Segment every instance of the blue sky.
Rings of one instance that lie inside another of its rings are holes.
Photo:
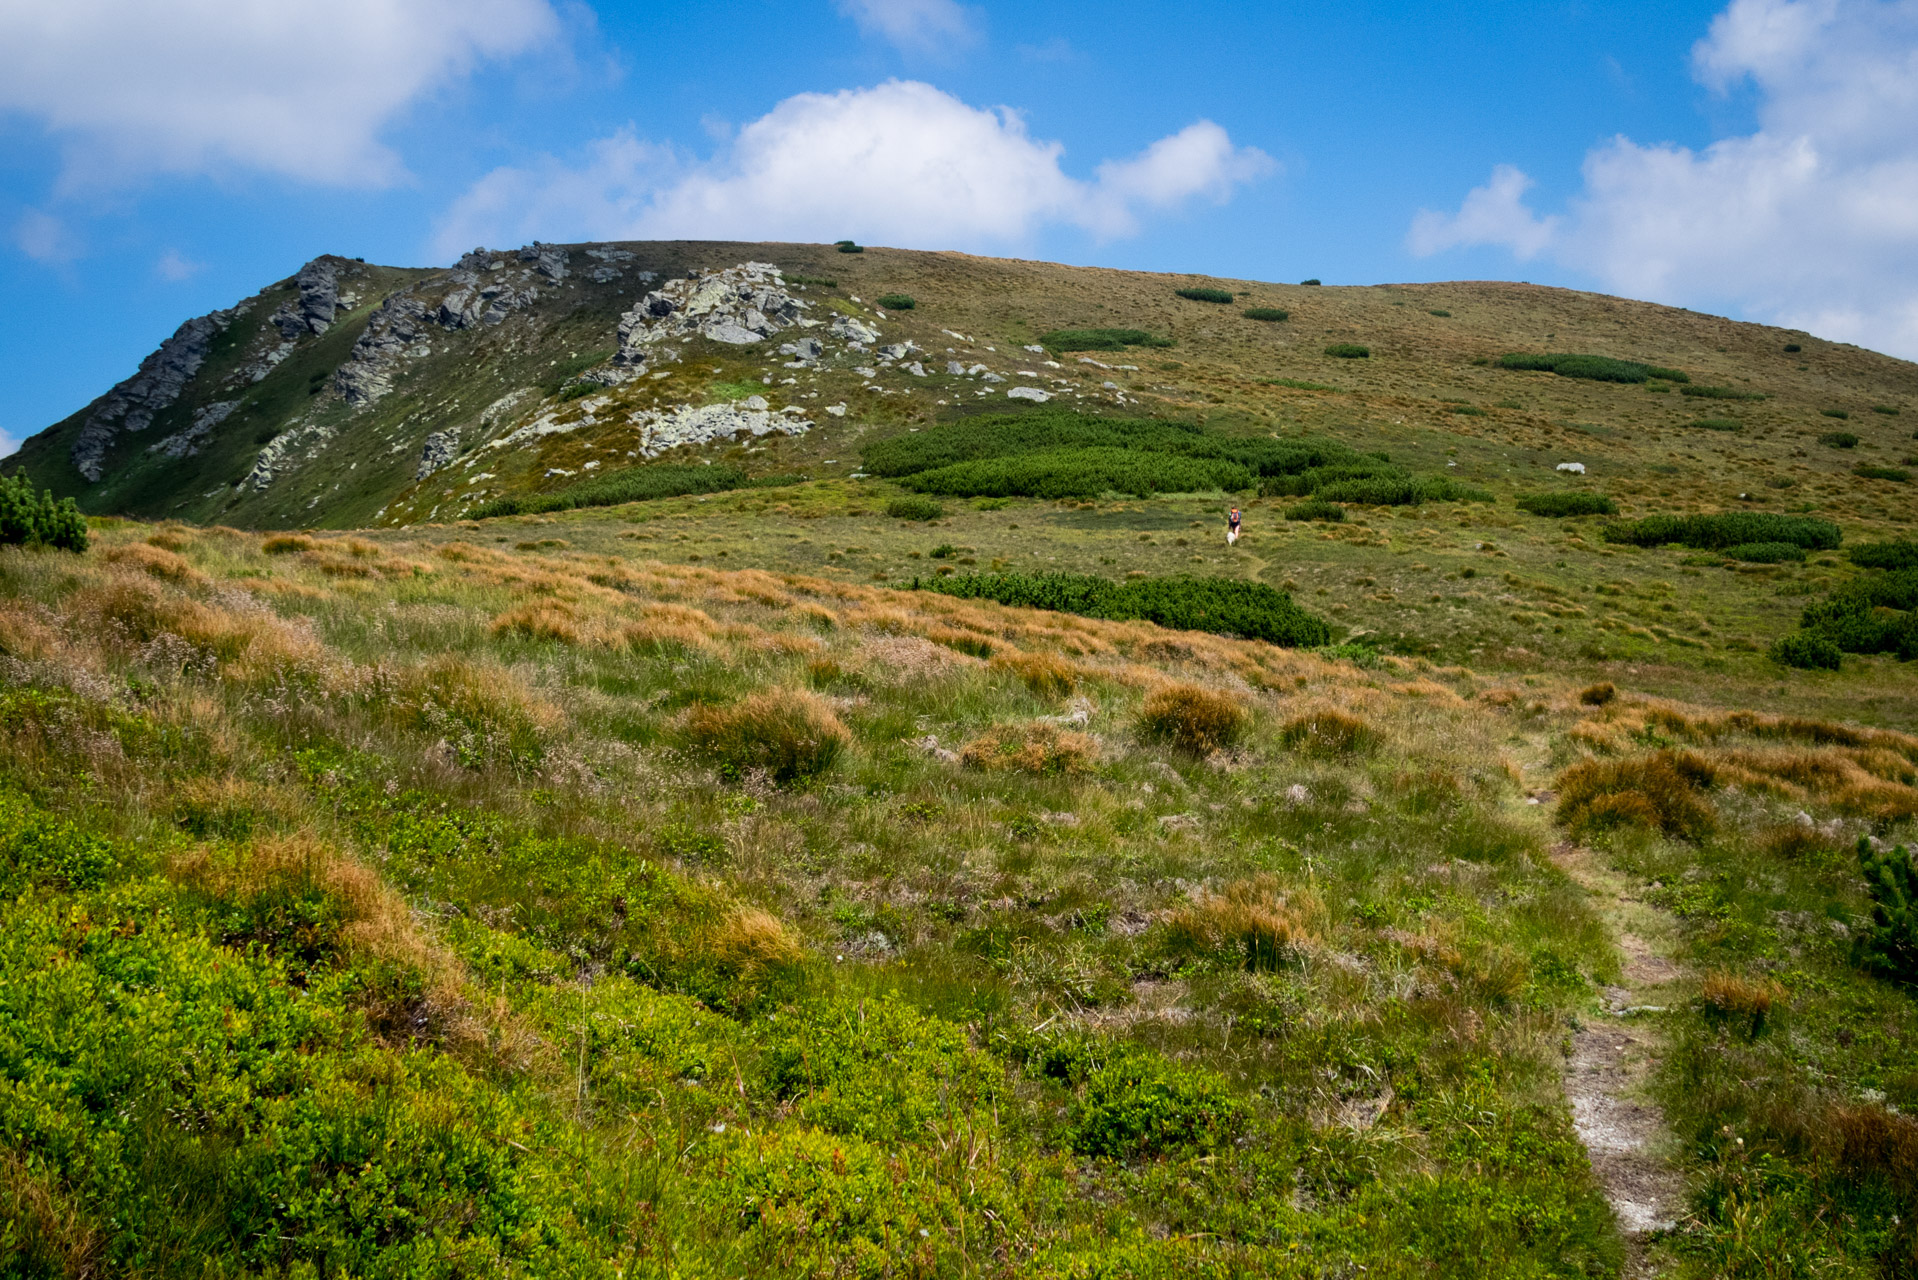
[[[1733,0],[1727,3],[1411,4],[1020,5],[942,0],[746,0],[668,6],[545,0],[63,0],[0,0],[0,446],[71,413],[124,375],[185,317],[230,304],[325,251],[396,264],[443,263],[471,244],[653,235],[858,240],[1115,266],[1334,283],[1505,277],[1594,288],[1795,326],[1913,358],[1918,345],[1918,0]]]

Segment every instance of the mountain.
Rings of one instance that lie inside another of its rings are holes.
[[[670,242],[476,249],[448,270],[402,269],[325,256],[232,308],[188,321],[128,379],[76,414],[29,439],[11,464],[93,512],[261,527],[345,527],[450,519],[485,501],[553,489],[653,459],[734,460],[748,473],[836,474],[868,432],[929,424],[1033,388],[1067,404],[1148,416],[1178,416],[1236,430],[1314,430],[1436,464],[1475,465],[1499,455],[1516,467],[1571,453],[1614,474],[1618,496],[1656,495],[1673,465],[1695,473],[1694,495],[1719,503],[1780,501],[1767,484],[1796,473],[1822,497],[1840,498],[1857,460],[1894,464],[1908,451],[1909,421],[1873,410],[1918,406],[1918,366],[1800,333],[1592,294],[1498,282],[1328,287],[1117,271],[882,248]],[[1596,354],[1685,372],[1685,393],[1715,388],[1744,400],[1673,394],[1673,383],[1616,383],[1501,370],[1494,363],[1507,352]],[[1129,356],[1039,348],[1048,333],[1125,328],[1170,345],[1122,348]],[[1849,415],[1857,452],[1820,451],[1814,441],[1836,424],[1824,414]],[[1325,354],[1339,344],[1366,348],[1363,359]],[[1699,420],[1740,426],[1739,434],[1696,429]],[[883,307],[887,296],[911,298],[911,310]]]

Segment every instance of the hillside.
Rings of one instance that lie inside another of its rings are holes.
[[[1191,1277],[1902,1276],[1918,1267],[1918,870],[1918,549],[1911,531],[1918,367],[1785,331],[1530,285],[1284,286],[834,246],[631,244],[477,252],[447,273],[326,260],[178,336],[128,385],[29,442],[13,467],[93,512],[87,549],[0,545],[0,1270],[22,1275]]]

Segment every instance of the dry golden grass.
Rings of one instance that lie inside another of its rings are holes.
[[[37,1172],[14,1151],[0,1149],[0,1218],[7,1226],[0,1238],[8,1249],[7,1275],[61,1277],[65,1280],[89,1280],[101,1274],[107,1242],[70,1197],[57,1189],[51,1178]]]
[[[1074,664],[1052,653],[1014,653],[995,656],[990,664],[993,669],[1008,672],[1018,677],[1035,696],[1051,699],[1068,697],[1077,687],[1079,673]]]
[[[201,583],[206,578],[184,558],[174,551],[144,543],[130,542],[104,547],[99,558],[106,564],[122,566],[174,583]]]
[[[750,979],[767,971],[797,965],[805,959],[805,950],[799,939],[782,920],[761,908],[745,905],[731,911],[714,932],[708,945],[713,958],[731,973]]]
[[[1908,1196],[1918,1191],[1918,1119],[1889,1110],[1881,1105],[1834,1106],[1828,1114],[1828,1124],[1841,1165],[1855,1176],[1884,1178],[1898,1193]]]
[[[1587,706],[1602,707],[1612,702],[1618,696],[1615,686],[1609,682],[1600,682],[1588,686],[1581,691],[1579,697],[1580,703]]]
[[[1312,708],[1288,718],[1281,727],[1281,740],[1289,747],[1306,755],[1337,756],[1366,750],[1377,743],[1377,731],[1362,717],[1338,707],[1322,706]]]
[[[1716,811],[1700,794],[1717,782],[1717,772],[1707,760],[1692,752],[1667,750],[1638,758],[1614,761],[1592,760],[1573,765],[1558,776],[1558,821],[1575,830],[1627,825],[1656,829],[1671,835],[1695,839],[1710,833],[1716,825]]]
[[[1194,684],[1182,683],[1162,686],[1149,692],[1142,705],[1138,725],[1141,735],[1150,740],[1167,742],[1181,750],[1203,755],[1224,748],[1238,739],[1249,719],[1240,703],[1234,697]]]
[[[1096,765],[1099,753],[1098,742],[1088,735],[1067,730],[1046,721],[1034,721],[1029,723],[996,725],[963,747],[960,754],[962,762],[969,767],[987,771],[1010,770],[1042,776],[1072,775],[1086,772]]]
[[[808,691],[775,689],[752,695],[728,707],[700,705],[688,709],[679,725],[681,735],[693,753],[736,775],[762,772],[778,783],[787,783],[814,776],[830,768],[852,741],[851,734],[829,705]]]
[[[571,645],[582,644],[583,637],[577,610],[560,602],[548,601],[525,606],[502,613],[493,620],[491,628],[494,635],[513,635],[525,638],[556,641]]]
[[[1724,971],[1716,971],[1706,975],[1700,986],[1700,1000],[1709,1014],[1725,1023],[1736,1026],[1749,1036],[1761,1034],[1772,1015],[1785,1002],[1785,991],[1771,979],[1754,980]]]
[[[1252,970],[1278,969],[1312,946],[1327,918],[1324,902],[1310,892],[1285,893],[1278,878],[1267,874],[1230,883],[1221,893],[1201,893],[1191,903],[1172,912],[1165,921],[1165,945],[1175,953],[1194,957],[1231,955],[1241,967]]]

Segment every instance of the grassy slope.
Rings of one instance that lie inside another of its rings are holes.
[[[875,250],[854,258],[801,247],[647,246],[709,265],[767,256],[866,298],[897,288],[920,300],[886,335],[975,351],[1066,325],[1129,325],[1173,334],[1177,348],[1104,359],[1146,409],[1237,431],[1325,434],[1493,489],[1498,504],[1356,511],[1346,527],[1285,525],[1281,500],[1249,501],[1241,544],[1222,545],[1224,494],[948,509],[934,526],[885,519],[892,483],[849,479],[600,510],[274,541],[228,530],[114,524],[87,558],[3,553],[9,799],[106,835],[112,863],[8,809],[9,910],[3,991],[0,1193],[31,1256],[74,1272],[92,1258],[171,1274],[214,1252],[249,1267],[453,1270],[504,1254],[531,1271],[1008,1274],[1609,1274],[1620,1254],[1556,1087],[1562,1040],[1620,962],[1582,893],[1553,866],[1551,788],[1566,765],[1690,749],[1714,774],[1709,832],[1580,831],[1643,897],[1678,916],[1683,963],[1776,993],[1770,1020],[1752,1027],[1699,1000],[1673,1011],[1660,1087],[1697,1199],[1668,1255],[1692,1275],[1898,1274],[1918,1204],[1895,1107],[1918,1106],[1910,995],[1851,967],[1845,934],[1864,909],[1850,843],[1859,832],[1906,840],[1918,801],[1912,677],[1891,659],[1849,659],[1839,674],[1784,673],[1761,655],[1807,599],[1853,572],[1839,558],[1733,571],[1688,552],[1603,546],[1592,523],[1520,515],[1513,494],[1582,482],[1627,512],[1815,509],[1859,541],[1908,529],[1908,487],[1851,476],[1855,461],[1897,462],[1918,411],[1911,366],[1778,331],[1565,291],[1466,284],[1347,290],[1228,284],[1294,316],[1267,326],[1169,291],[1219,282]],[[995,566],[1255,576],[1397,652],[1380,666],[884,590],[912,574]],[[778,688],[811,690],[847,726],[848,748],[818,780],[779,789],[688,752],[687,709]],[[884,397],[835,370],[809,389],[853,412],[817,434],[731,455],[754,471],[850,472],[864,433],[930,426],[962,386],[936,378]],[[1592,351],[1686,368],[1697,382],[1762,387],[1765,402],[1721,402],[1474,365],[1507,349]],[[1236,748],[1203,761],[1141,734],[1144,698],[1170,680],[1224,692],[1251,716]],[[380,409],[382,429],[409,441],[498,393],[451,384],[452,351]],[[996,736],[1047,742],[1060,773],[978,769],[938,754]],[[718,351],[686,362],[660,394],[679,402],[760,378],[762,364]],[[618,437],[556,436],[503,480],[524,487],[622,445]],[[326,471],[277,496],[286,510],[359,482]],[[473,368],[502,383],[537,370],[542,346]],[[392,491],[362,484],[328,521],[370,518]],[[459,491],[428,481],[404,509],[424,517]],[[1815,444],[1834,425],[1866,437],[1855,453]],[[1365,342],[1368,362],[1319,356],[1331,341]],[[1595,708],[1577,691],[1604,678],[1623,694]],[[1338,394],[1262,385],[1271,376],[1340,385]],[[105,1034],[70,1050],[72,1010]],[[184,1079],[164,1064],[196,1054],[217,1065]],[[1885,728],[1868,742],[1830,729],[1834,719]],[[1730,411],[1739,435],[1683,427]],[[23,1063],[64,1066],[23,1093]],[[270,503],[228,514],[276,524]]]

